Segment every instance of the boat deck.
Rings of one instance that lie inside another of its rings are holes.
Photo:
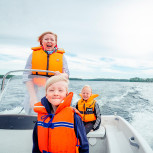
[[[117,128],[114,125],[114,127],[107,125],[106,128],[107,139],[108,145],[109,150],[106,152],[111,153],[134,153],[130,145],[129,141],[122,131]],[[136,150],[139,148],[135,148]]]
[[[120,117],[112,116],[103,116],[102,121],[103,121],[99,129],[95,131],[88,133],[87,137],[89,142],[89,152],[92,153],[96,152],[97,153],[153,153],[151,149],[146,142],[134,129],[129,123]]]

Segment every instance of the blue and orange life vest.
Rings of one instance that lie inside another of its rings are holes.
[[[94,113],[96,99],[95,101],[94,98],[98,97],[98,94],[92,94],[88,100],[87,101],[83,100],[82,96],[81,95],[80,93],[81,98],[78,102],[78,109],[80,113],[81,113],[83,117],[83,121],[86,122],[95,121],[96,119],[96,117]]]
[[[37,124],[38,136],[38,143],[39,149],[41,152],[54,153],[74,153],[78,152],[78,148],[79,142],[76,136],[74,128],[74,118],[75,112],[79,115],[81,116],[81,114],[75,109],[71,107],[70,106],[71,101],[73,96],[73,93],[69,93],[69,94],[64,100],[58,107],[55,113],[55,115],[51,114],[48,114],[45,108],[41,103],[41,102],[35,104],[34,109],[34,111],[38,113],[38,120]]]

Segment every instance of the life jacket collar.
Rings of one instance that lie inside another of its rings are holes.
[[[78,94],[81,96],[82,102],[86,102],[90,101],[99,96],[98,94],[92,94],[89,98],[89,99],[85,101],[82,97],[82,94]]]
[[[57,109],[55,113],[56,114],[62,110],[63,108],[68,107],[71,105],[72,98],[73,96],[73,92],[70,92],[67,97],[64,98],[64,99],[60,104]]]
[[[43,51],[43,47],[41,46],[37,47],[32,47],[31,49],[34,51],[41,50],[42,49]]]

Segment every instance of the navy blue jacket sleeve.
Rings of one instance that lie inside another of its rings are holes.
[[[87,138],[85,129],[84,125],[80,116],[75,113],[74,118],[74,128],[76,135],[76,137],[78,132],[78,137],[80,142],[79,153],[89,153],[89,146]]]
[[[36,122],[33,132],[33,146],[32,153],[41,153],[38,146],[38,142],[37,129],[37,122]]]

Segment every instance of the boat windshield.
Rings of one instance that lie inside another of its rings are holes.
[[[13,71],[9,73],[3,77],[1,86],[0,105],[0,114],[13,114],[32,115],[36,115],[33,110],[34,103],[41,101],[41,98],[45,96],[45,84],[46,80],[50,77],[48,77],[37,75],[30,75],[32,74],[28,72],[30,71],[21,70],[19,71]]]

